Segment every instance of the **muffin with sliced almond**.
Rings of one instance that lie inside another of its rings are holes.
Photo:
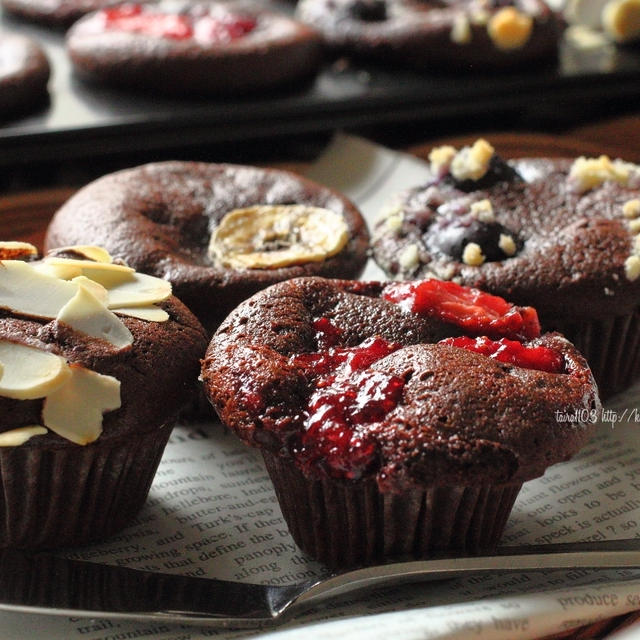
[[[143,505],[179,409],[188,401],[198,373],[199,359],[206,346],[206,333],[193,314],[172,294],[169,282],[140,273],[113,258],[103,249],[92,246],[67,247],[38,260],[37,250],[27,243],[0,243],[0,481],[0,547],[47,548],[74,545],[105,538],[127,525]]]
[[[173,161],[149,164],[107,175],[80,190],[55,215],[46,235],[46,245],[48,249],[73,244],[98,244],[139,271],[169,280],[173,285],[175,294],[194,312],[210,334],[235,306],[255,292],[271,284],[294,277],[316,275],[327,277],[356,278],[363,270],[367,257],[368,233],[361,214],[353,204],[337,192],[287,171],[246,166]]]
[[[537,309],[544,329],[561,331],[587,358],[604,398],[618,392],[640,377],[640,165],[604,156],[593,158],[523,158],[511,161],[501,158],[487,140],[478,140],[471,145],[457,149],[451,146],[436,147],[430,154],[431,171],[424,183],[393,198],[377,222],[372,243],[374,257],[387,274],[396,280],[435,277],[479,288]]]

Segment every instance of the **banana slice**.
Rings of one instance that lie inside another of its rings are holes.
[[[340,252],[348,242],[349,236],[347,225],[342,216],[328,209],[303,205],[259,205],[251,207],[233,210],[225,215],[211,237],[208,254],[216,263],[226,267],[251,269],[284,267],[290,265],[321,261]]]

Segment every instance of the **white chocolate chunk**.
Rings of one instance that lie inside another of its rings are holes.
[[[620,43],[631,42],[640,38],[640,0],[610,0],[605,6],[602,12],[602,22],[605,33],[613,40]]]
[[[592,158],[580,157],[575,160],[571,167],[567,180],[572,191],[580,194],[597,187],[608,181],[612,181],[625,185],[629,182],[630,177],[639,168],[635,165],[618,160],[611,161],[607,155],[602,155],[598,158]]]
[[[473,202],[470,208],[471,215],[483,222],[489,223],[495,221],[495,216],[492,205],[489,199],[484,199],[484,200]]]
[[[129,330],[115,314],[108,310],[100,300],[93,295],[89,289],[83,286],[79,286],[78,291],[74,297],[61,309],[56,318],[58,322],[65,323],[75,330],[90,336],[107,341],[119,349],[123,349],[133,344],[133,336]]]
[[[491,39],[497,48],[506,51],[517,49],[523,47],[527,42],[531,36],[533,28],[533,17],[519,11],[514,7],[504,7],[498,11],[491,17],[487,26],[487,31]]]
[[[70,376],[70,371],[65,359],[49,352],[20,344],[2,340],[0,344],[0,362],[2,369],[2,374],[0,378],[0,396],[23,400],[35,399],[44,397],[66,383]]]
[[[451,163],[450,170],[453,177],[458,181],[471,180],[478,181],[488,172],[490,162],[495,150],[486,140],[479,139],[470,147],[465,147],[457,152]]]
[[[120,391],[120,382],[114,377],[100,374],[76,365],[70,365],[72,373],[70,380],[56,391],[46,397],[43,406],[42,416],[45,426],[61,436],[79,445],[84,445],[96,440],[101,435],[103,414],[117,409],[121,406]]]
[[[166,322],[169,318],[169,314],[162,309],[153,305],[148,305],[148,306],[116,308],[112,310],[116,314],[128,316],[152,322]]]
[[[21,261],[7,261],[0,262],[0,308],[5,308],[22,315],[48,319],[55,318],[59,311],[77,292],[78,285],[74,283],[63,281],[34,269],[31,265]]]
[[[461,45],[470,43],[472,39],[472,32],[470,23],[468,17],[463,13],[459,13],[454,17],[450,37],[453,42]]]
[[[254,269],[261,268],[276,268],[324,260],[340,252],[349,241],[349,231],[343,216],[328,209],[303,205],[257,205],[249,208],[233,210],[225,215],[211,237],[209,247],[209,254],[213,261],[226,267]]]
[[[636,255],[632,255],[626,259],[625,264],[625,275],[629,281],[635,281],[640,275],[640,258]]]
[[[627,218],[632,219],[640,217],[640,199],[631,199],[624,203],[622,209],[623,215]]]
[[[114,285],[107,288],[108,297],[107,306],[111,309],[117,309],[125,307],[136,307],[149,305],[164,301],[171,296],[172,291],[172,287],[170,282],[163,279],[145,274],[137,273],[132,273],[127,280]]]
[[[399,263],[401,268],[405,271],[411,271],[417,267],[419,263],[419,255],[418,246],[412,243],[406,246],[399,257]]]
[[[470,242],[465,246],[462,257],[462,261],[466,264],[472,266],[479,266],[483,264],[485,260],[485,256],[482,252],[481,247],[476,243]]]
[[[517,247],[513,237],[507,234],[500,234],[498,246],[502,250],[504,254],[508,256],[512,256],[516,253]]]
[[[38,254],[37,248],[33,245],[29,243],[16,241],[0,241],[0,259],[20,259],[36,257]]]
[[[430,171],[436,175],[443,175],[449,170],[451,163],[456,155],[457,152],[454,146],[444,145],[432,149],[428,156],[430,163]]]
[[[10,447],[19,446],[23,444],[31,438],[38,435],[44,435],[49,431],[45,428],[38,425],[33,425],[14,429],[0,433],[0,447]]]
[[[629,229],[632,234],[636,234],[640,233],[640,219],[631,219],[633,220],[629,220],[628,225]]]

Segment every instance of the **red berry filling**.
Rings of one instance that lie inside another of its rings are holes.
[[[296,355],[290,360],[294,365],[304,369],[315,389],[310,398],[305,413],[304,430],[294,448],[299,463],[303,469],[322,467],[331,476],[352,479],[356,479],[375,462],[377,450],[375,442],[367,433],[365,427],[370,424],[381,421],[397,404],[401,397],[404,384],[403,378],[376,371],[366,371],[373,363],[398,349],[401,345],[388,342],[380,337],[372,337],[356,347],[331,347],[324,351]],[[340,332],[324,317],[315,323],[318,344],[326,344],[327,335],[335,345]]]
[[[474,338],[464,336],[441,340],[439,344],[445,344],[482,354],[502,362],[512,364],[520,367],[539,370],[551,373],[560,373],[564,371],[564,361],[561,355],[548,347],[523,345],[522,343],[504,338],[494,341],[485,336]]]
[[[537,313],[532,307],[517,307],[501,298],[476,289],[462,286],[453,282],[430,279],[424,281],[399,283],[387,286],[381,295],[384,299],[398,304],[412,312],[437,318],[460,327],[466,332],[478,335],[487,335],[493,338],[519,338],[530,339],[540,336],[540,326]]]
[[[105,9],[102,12],[107,29],[138,33],[164,38],[179,40],[194,38],[202,42],[214,43],[230,41],[239,38],[253,30],[256,26],[256,22],[253,18],[228,12],[219,12],[200,15],[191,15],[187,13],[165,13],[148,10],[141,5],[131,4]]]

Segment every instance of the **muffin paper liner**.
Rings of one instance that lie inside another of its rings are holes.
[[[114,438],[102,437],[95,442],[85,446],[68,444],[39,446],[35,444],[0,448],[0,546],[18,548],[49,548],[77,545],[106,538],[126,526],[144,504],[174,423],[168,423],[145,433],[128,433]]]
[[[629,314],[600,320],[588,320],[578,323],[553,322],[553,329],[563,333],[587,359],[598,386],[601,399],[606,399],[627,388],[640,377],[640,309]]]
[[[332,568],[339,568],[370,564],[384,559],[407,557],[423,558],[442,551],[478,552],[494,549],[499,541],[516,498],[522,485],[518,483],[495,486],[457,486],[408,489],[398,494],[381,493],[374,478],[347,484],[330,478],[308,479],[288,460],[263,450],[263,456],[284,516],[293,538],[302,550]]]

